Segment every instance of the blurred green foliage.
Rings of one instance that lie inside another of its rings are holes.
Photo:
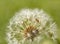
[[[58,36],[60,42],[60,34],[59,35],[60,31],[60,0],[0,0],[0,44],[7,44],[6,40],[5,39],[6,35],[5,31],[6,33],[6,29],[5,29],[7,24],[9,21],[9,20],[15,13],[16,12],[20,9],[25,8],[33,8],[31,9],[36,8],[43,9],[45,11],[49,14],[50,14],[52,18],[56,21],[58,27],[57,31],[58,33],[57,34],[59,37]]]

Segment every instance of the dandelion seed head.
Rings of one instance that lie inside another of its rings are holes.
[[[25,43],[30,44],[32,43],[33,44],[36,42],[36,44],[40,44],[40,41],[45,38],[43,37],[46,36],[47,38],[51,38],[51,39],[55,40],[55,39],[57,35],[56,36],[56,31],[57,27],[55,22],[53,22],[53,19],[46,13],[41,9],[42,10],[35,8],[37,9],[23,9],[17,12],[10,20],[7,26],[7,30],[10,30],[8,31],[7,32],[7,38],[8,44],[27,44]],[[34,41],[31,41],[32,40]]]

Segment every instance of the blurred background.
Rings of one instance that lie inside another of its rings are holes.
[[[17,12],[19,10],[23,8],[31,8],[34,9],[35,8],[43,9],[46,12],[51,15],[50,16],[54,19],[54,21],[56,21],[56,23],[58,27],[58,29],[57,29],[57,35],[58,35],[57,42],[58,42],[58,44],[60,44],[60,0],[0,0],[0,44],[7,44],[7,41],[5,40],[5,37],[6,37],[6,26],[12,16],[13,17],[16,11]],[[45,40],[43,44],[53,44],[53,43],[51,43],[53,41],[49,40],[50,42],[47,42],[48,40]],[[46,42],[47,42],[47,43]]]

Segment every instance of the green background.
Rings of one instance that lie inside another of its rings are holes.
[[[45,11],[49,14],[50,14],[52,18],[56,21],[58,28],[57,30],[58,34],[57,32],[58,38],[58,43],[60,40],[60,33],[59,35],[60,31],[60,0],[0,0],[0,44],[7,44],[7,41],[5,39],[6,35],[5,31],[6,33],[6,26],[9,21],[9,20],[13,15],[14,17],[15,11],[16,13],[19,9],[26,8],[33,8],[31,9],[36,8],[43,9]],[[60,43],[59,42],[59,44],[60,44]]]

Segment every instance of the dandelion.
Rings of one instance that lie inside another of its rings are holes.
[[[51,39],[55,40],[56,36],[56,31],[57,27],[56,24],[50,16],[42,10],[38,9],[23,9],[21,10],[15,14],[16,15],[12,17],[9,22],[7,28],[8,32],[7,30],[7,38],[8,44],[40,44],[40,41],[46,37],[50,39]]]

